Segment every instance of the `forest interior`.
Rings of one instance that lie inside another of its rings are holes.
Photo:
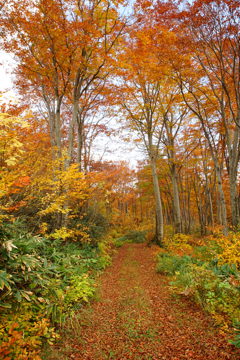
[[[0,359],[5,360],[142,360],[240,360],[240,181],[239,172],[240,150],[240,4],[238,0],[0,0],[0,48],[3,67],[7,55],[12,59],[11,76],[13,96],[7,91],[0,92]]]

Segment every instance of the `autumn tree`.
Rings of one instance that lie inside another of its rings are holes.
[[[220,199],[222,218],[225,234],[227,230],[227,218],[225,194],[223,190],[221,164],[221,154],[225,153],[226,166],[229,174],[232,220],[233,227],[237,226],[239,219],[237,180],[240,153],[239,140],[240,131],[239,122],[239,62],[239,6],[237,1],[231,1],[221,0],[217,1],[196,1],[183,13],[185,20],[181,25],[185,24],[184,31],[184,41],[179,43],[185,44],[187,50],[184,56],[187,61],[182,63],[182,67],[179,73],[180,85],[183,97],[188,106],[201,122],[203,132],[208,142],[215,168]],[[194,66],[194,72],[190,69]]]
[[[69,128],[69,137],[68,158],[70,162],[72,158],[74,133],[74,128],[77,123],[81,126],[87,110],[92,107],[94,100],[98,99],[98,95],[104,87],[114,62],[113,57],[115,48],[125,26],[124,22],[120,20],[117,8],[121,1],[113,2],[103,0],[99,2],[93,1],[87,3],[83,1],[78,1],[76,12],[76,21],[79,27],[79,31],[82,35],[83,41],[81,48],[79,50],[79,57],[76,62],[76,68],[74,69],[73,78],[72,102],[73,106],[72,113],[72,117]],[[82,100],[87,97],[87,103]],[[80,41],[76,38],[77,43]]]
[[[89,106],[89,101],[86,105],[85,100],[89,100],[89,93],[93,94],[91,102],[96,98],[104,84],[111,70],[112,57],[119,38],[125,25],[119,18],[118,7],[121,1],[111,2],[106,0],[85,2],[72,0],[52,0],[47,2],[42,0],[22,2],[11,0],[8,5],[4,20],[6,35],[5,49],[14,53],[19,61],[17,68],[17,85],[22,93],[33,99],[34,103],[42,100],[48,113],[48,119],[52,148],[57,150],[57,156],[61,157],[63,148],[66,144],[66,130],[67,134],[67,166],[73,161],[74,137],[76,126],[80,127],[82,110],[86,111]],[[63,114],[63,107],[71,107],[66,118]]]
[[[11,41],[5,43],[5,49],[14,53],[19,59],[18,65],[16,70],[17,76],[17,86],[23,95],[35,102],[40,100],[44,102],[48,115],[49,131],[53,150],[60,158],[62,150],[62,126],[61,111],[63,100],[70,82],[71,65],[68,57],[62,53],[67,49],[70,41],[66,35],[66,19],[61,7],[61,2],[51,1],[47,3],[43,1],[37,1],[35,4],[30,1],[24,2],[10,1],[5,16],[5,27],[8,36],[11,36]]]
[[[23,144],[21,140],[20,133],[22,130],[28,126],[27,121],[23,119],[10,115],[6,113],[1,113],[0,116],[1,121],[0,130],[0,167],[1,171],[0,182],[0,198],[1,202],[0,211],[0,221],[2,217],[4,218],[9,209],[16,207],[17,208],[16,204],[18,201],[13,202],[12,196],[18,193],[24,185],[29,183],[29,178],[26,174],[21,171],[17,170],[16,166],[20,164],[22,159],[23,151]]]
[[[172,100],[171,91],[168,93],[169,72],[169,68],[164,59],[164,53],[171,42],[173,38],[172,34],[167,32],[164,28],[155,29],[155,28],[144,27],[136,31],[131,31],[131,37],[128,42],[124,57],[123,71],[121,72],[122,86],[118,91],[123,93],[120,97],[121,105],[124,110],[129,123],[130,128],[137,132],[143,144],[151,165],[156,207],[156,241],[160,245],[163,237],[163,218],[162,203],[157,173],[157,161],[165,123]]]
[[[169,82],[166,86],[164,91],[168,94],[169,98],[164,112],[164,134],[163,141],[166,150],[168,161],[171,177],[172,186],[173,202],[173,216],[175,231],[179,234],[182,230],[182,222],[181,215],[180,200],[178,178],[179,166],[177,157],[178,137],[182,129],[182,124],[188,120],[187,115],[187,111],[185,106],[182,102],[176,83],[171,83],[169,78]]]

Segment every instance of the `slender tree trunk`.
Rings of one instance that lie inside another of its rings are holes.
[[[142,200],[140,197],[140,221],[143,222],[144,218],[143,211],[143,207]]]
[[[153,156],[151,159],[151,164],[153,183],[155,200],[156,208],[156,243],[160,246],[162,246],[163,232],[163,217],[162,204],[160,191],[158,178],[157,173],[156,165],[156,161]]]
[[[210,222],[211,226],[214,226],[214,221],[213,206],[211,193],[209,188],[208,190],[208,198],[210,210]]]
[[[176,233],[180,233],[182,229],[181,226],[181,214],[179,197],[179,193],[178,186],[176,169],[175,164],[173,164],[171,169],[171,173],[173,190],[173,207],[174,221],[175,231]]]
[[[170,169],[172,183],[173,201],[173,215],[175,232],[177,233],[181,233],[182,228],[181,219],[181,213],[179,197],[179,193],[177,175],[176,163],[175,154],[175,138],[177,133],[176,132],[174,137],[173,132],[173,127],[171,126],[171,122],[166,121],[165,126],[168,143],[169,146],[167,147],[168,161]],[[168,120],[168,116],[166,114],[166,120]]]
[[[61,132],[60,117],[60,113],[57,114],[53,112],[50,112],[49,115],[49,122],[50,136],[51,148],[52,152],[52,156],[53,160],[55,160],[61,157]]]
[[[199,194],[199,184],[196,184],[194,180],[193,185],[193,186],[195,194],[196,201],[198,212],[199,221],[200,229],[201,236],[206,235],[206,215],[204,211],[203,201],[202,200],[202,196],[200,192]]]
[[[214,167],[216,175],[217,185],[219,196],[219,204],[221,216],[221,223],[223,226],[223,234],[226,235],[228,234],[228,229],[227,214],[225,197],[223,189],[222,179],[221,172],[220,164],[217,155],[216,146],[212,144],[209,133],[208,133],[204,122],[202,118],[200,118],[202,124],[202,128],[203,130],[209,145],[210,150],[214,164]]]
[[[78,119],[78,132],[77,130],[78,138],[78,146],[77,161],[79,165],[79,171],[82,171],[82,162],[83,146],[83,125],[81,119]]]
[[[53,156],[52,156],[54,160],[56,157],[56,150],[55,150],[57,146],[56,142],[55,131],[55,115],[54,113],[50,111],[49,116],[49,123],[50,135],[50,139],[52,151]]]
[[[207,225],[215,226],[214,225],[214,220],[213,207],[211,191],[209,183],[208,174],[207,164],[205,160],[204,159],[206,155],[203,154],[203,164],[205,180],[205,187],[206,205],[206,213]],[[208,210],[209,208],[209,214],[207,217]]]
[[[71,121],[69,125],[68,140],[68,149],[67,158],[65,164],[65,168],[68,168],[72,161],[73,156],[74,142],[74,130],[77,122],[78,112],[78,100],[74,100],[73,104],[73,108],[72,117]]]
[[[230,194],[231,208],[232,220],[232,224],[234,228],[237,228],[239,221],[239,211],[238,202],[237,183],[237,172],[233,169],[230,168],[229,180],[230,184]]]
[[[232,227],[237,228],[239,221],[239,208],[238,204],[237,181],[238,167],[240,155],[240,142],[239,144],[240,136],[240,127],[236,126],[232,134],[229,129],[226,135],[226,146],[228,154],[228,159],[226,159],[226,164],[229,176],[230,194],[231,213],[232,221]]]
[[[56,111],[55,118],[55,131],[56,143],[58,155],[58,159],[59,158],[62,156],[61,141],[62,143],[61,125],[61,115],[60,111],[61,105],[62,100],[58,98]]]
[[[54,161],[62,156],[62,144],[61,123],[61,110],[62,100],[63,96],[57,96],[53,99],[46,94],[44,87],[42,89],[43,98],[48,114],[48,118],[50,134],[50,141],[51,143],[52,157]]]
[[[223,231],[224,235],[227,235],[228,233],[227,214],[226,207],[225,196],[223,190],[222,180],[220,167],[218,163],[217,165],[215,162],[215,167],[217,183],[219,196],[219,204],[221,215],[221,222],[223,226]]]
[[[188,176],[187,178],[187,182],[188,186],[187,185],[188,190],[187,197],[187,210],[188,222],[187,233],[190,233],[193,221],[192,221],[193,219],[191,215],[191,209],[190,205],[191,205],[190,203],[191,197],[190,184],[188,180]]]

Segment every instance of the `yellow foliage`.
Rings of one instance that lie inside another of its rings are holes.
[[[54,232],[49,235],[50,238],[57,239],[68,240],[66,239],[76,240],[81,239],[82,242],[87,242],[90,238],[88,233],[86,232],[87,228],[83,227],[82,229],[71,229],[64,227],[59,228],[61,229],[56,229]]]
[[[191,253],[192,249],[192,247],[189,243],[191,240],[191,236],[185,234],[181,234],[179,233],[172,236],[166,238],[165,237],[163,241],[164,247],[170,252],[177,253],[180,254],[178,255]]]
[[[0,195],[1,203],[0,210],[4,212],[9,210],[9,208],[14,208],[15,204],[11,202],[11,197],[10,199],[9,194],[13,194],[18,192],[21,187],[21,181],[18,181],[24,178],[21,173],[18,167],[22,159],[24,153],[23,144],[21,140],[20,136],[22,129],[26,129],[28,126],[26,120],[8,115],[9,114],[0,113],[0,181]]]
[[[23,145],[19,139],[19,128],[24,128],[28,127],[27,122],[23,119],[10,116],[7,114],[0,113],[0,150],[1,164],[1,168],[5,168],[10,166],[14,166],[18,161],[23,152]]]
[[[53,161],[48,161],[45,171],[41,171],[35,179],[33,179],[32,185],[32,189],[34,189],[35,196],[37,195],[41,199],[42,209],[37,213],[42,216],[59,213],[67,215],[73,212],[76,206],[82,206],[86,200],[90,197],[91,190],[84,174],[79,171],[76,164],[71,165],[68,169],[64,169],[64,158]]]
[[[235,264],[239,269],[240,267],[240,234],[238,233],[231,233],[227,236],[222,236],[217,238],[216,240],[221,249],[221,253],[218,256],[220,265],[221,264],[227,263],[230,264]]]
[[[0,348],[0,355],[1,359],[36,360],[41,360],[39,347],[45,339],[49,344],[53,344],[53,341],[58,337],[54,330],[50,325],[49,320],[43,317],[43,314],[39,314],[38,319],[31,309],[27,308],[28,309],[21,309],[21,313],[16,313],[12,315],[11,319],[1,317],[0,334],[1,341]]]
[[[44,233],[45,235],[48,229],[48,224],[44,222],[42,223],[41,223],[39,231],[39,233],[44,235]]]

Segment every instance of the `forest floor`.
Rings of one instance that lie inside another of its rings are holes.
[[[153,247],[149,248],[144,244],[128,244],[119,249],[118,253],[114,256],[112,265],[101,275],[98,298],[78,314],[65,334],[65,340],[62,345],[61,354],[50,359],[95,360],[115,359],[122,360],[128,359],[153,360],[225,360],[229,359],[240,360],[240,352],[227,342],[225,337],[215,328],[211,318],[198,307],[186,299],[174,296],[169,288],[168,279],[156,273],[155,266],[155,257],[157,249]]]

